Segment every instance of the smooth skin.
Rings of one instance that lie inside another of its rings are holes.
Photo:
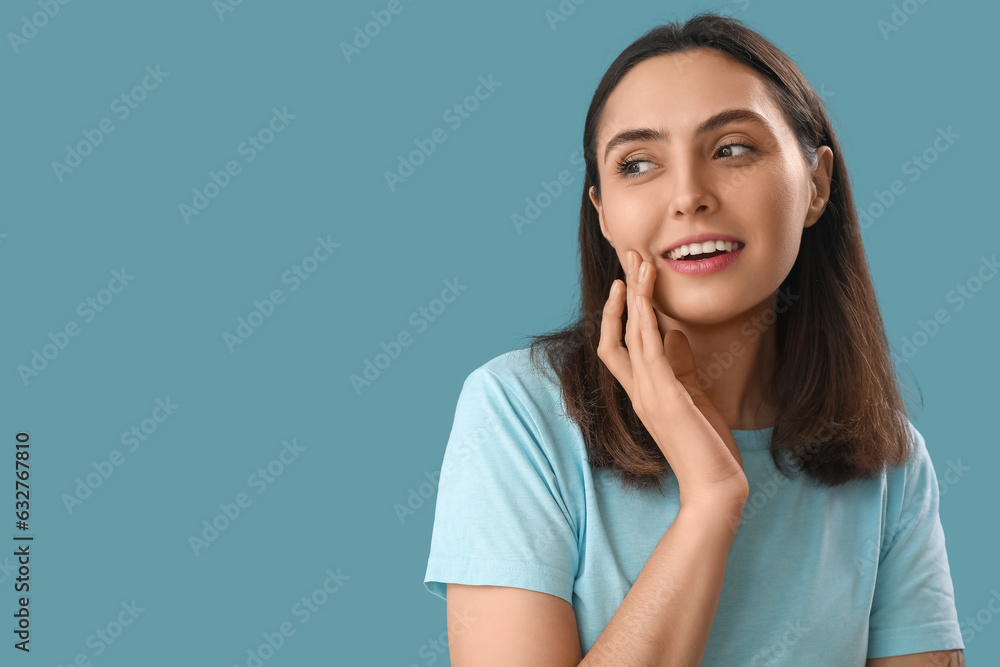
[[[598,354],[627,392],[636,411],[677,475],[684,516],[705,517],[726,514],[733,532],[749,488],[731,429],[753,430],[773,425],[774,409],[762,387],[774,368],[776,349],[773,326],[750,338],[743,327],[776,306],[778,288],[795,262],[803,230],[818,221],[828,201],[833,158],[830,147],[819,147],[815,169],[806,163],[791,128],[755,71],[710,48],[649,58],[632,69],[608,97],[597,138],[601,192],[590,190],[604,236],[616,250],[626,274],[626,285],[617,280],[606,304]],[[573,606],[556,596],[520,588],[448,584],[449,645],[455,667],[555,667],[581,664],[581,651]],[[678,660],[624,662],[626,640],[649,633],[629,634],[619,619],[642,581],[643,593],[654,590],[642,574],[589,655],[586,664],[699,664],[721,585],[721,571],[714,586],[706,584],[690,608],[705,616],[683,638],[653,637]],[[703,232],[732,234],[746,243],[742,256],[725,270],[706,276],[683,275],[669,269],[659,254],[679,238]],[[866,667],[926,667],[964,663],[958,650],[868,660]],[[703,392],[697,385],[695,373],[732,348],[734,340],[743,346],[731,366]],[[651,127],[670,134],[666,141],[634,141],[604,153],[610,139],[622,130]],[[731,121],[699,134],[697,126],[718,113],[735,108],[753,111],[763,122]],[[665,626],[635,610],[628,622],[645,623],[639,630],[657,632]],[[724,565],[728,542],[715,534],[706,540]],[[670,575],[668,559],[658,558],[659,545],[643,573],[656,561],[656,572]],[[621,313],[627,303],[629,315],[622,346]],[[477,620],[469,625],[454,621],[464,615]],[[617,171],[624,160],[634,160],[624,173]],[[937,655],[961,662],[932,662]]]
[[[732,357],[732,363],[705,390],[731,429],[752,430],[773,426],[774,406],[763,393],[764,382],[772,376],[776,358],[775,327],[759,324],[778,305],[777,290],[795,263],[804,229],[817,223],[828,202],[834,155],[828,146],[818,147],[816,169],[806,163],[792,129],[757,72],[712,49],[698,50],[649,58],[630,70],[608,99],[597,136],[600,192],[592,188],[589,196],[599,214],[602,231],[623,264],[630,249],[651,265],[656,279],[652,299],[660,332],[681,331],[690,343],[698,368],[706,371],[721,358]],[[705,232],[733,235],[745,243],[739,258],[724,270],[708,275],[685,275],[670,269],[660,255],[680,239]],[[607,150],[610,140],[621,131],[647,127],[668,134],[665,140],[632,141]],[[738,120],[698,133],[701,123],[729,109],[755,113],[761,122]],[[621,162],[629,162],[624,173],[619,172]]]
[[[581,663],[582,654],[574,610],[570,603],[560,597],[536,591],[510,587],[448,583],[447,587],[448,639],[452,667],[575,667]],[[470,615],[474,620],[466,626],[459,622],[462,615]]]

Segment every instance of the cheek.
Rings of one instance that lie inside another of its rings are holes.
[[[760,229],[763,243],[774,261],[783,263],[789,260],[789,254],[793,260],[799,243],[796,236],[801,234],[801,220],[796,221],[794,209],[786,197],[775,198],[768,206],[765,217]]]
[[[764,174],[750,187],[742,190],[737,197],[727,203],[736,210],[740,211],[743,225],[749,235],[748,244],[753,242],[762,253],[757,256],[780,266],[791,266],[796,257],[804,223],[804,213],[798,209],[798,193],[784,174]]]
[[[631,193],[627,195],[616,197],[605,206],[606,223],[618,246],[634,243],[641,243],[658,229],[664,208],[662,200],[652,188],[640,193]]]

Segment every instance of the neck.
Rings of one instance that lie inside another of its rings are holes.
[[[661,335],[669,329],[679,329],[685,334],[691,347],[698,373],[699,386],[711,400],[732,430],[756,430],[773,426],[776,410],[773,395],[769,395],[767,389],[775,371],[777,356],[776,321],[776,295],[753,309],[722,323],[704,324],[678,321],[657,312]]]

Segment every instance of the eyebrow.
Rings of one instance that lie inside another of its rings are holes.
[[[740,122],[754,123],[762,126],[775,135],[774,127],[763,116],[749,109],[735,108],[721,111],[708,118],[699,125],[695,132],[695,138],[730,124]],[[621,145],[635,142],[650,141],[669,142],[670,133],[661,130],[649,128],[635,128],[622,131],[613,136],[608,143],[605,152],[604,161],[605,163],[612,150]]]

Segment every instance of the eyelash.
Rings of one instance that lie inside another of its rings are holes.
[[[627,178],[636,178],[646,172],[633,173],[628,171],[632,164],[651,161],[640,157],[631,157],[617,162],[618,168],[615,172]],[[748,149],[749,153],[756,150],[753,146],[740,142],[729,142],[718,147],[717,152],[722,149],[731,146],[739,146]],[[748,155],[741,155],[739,156],[730,156],[722,159],[732,160],[730,159],[740,159]]]

